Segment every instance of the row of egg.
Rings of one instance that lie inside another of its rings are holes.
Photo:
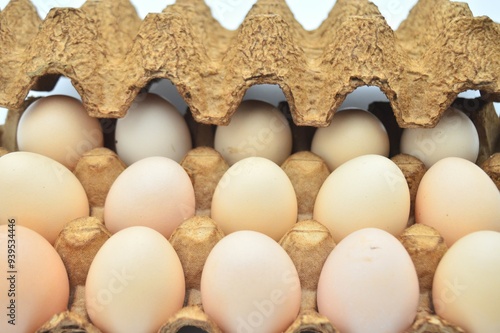
[[[410,327],[416,316],[420,297],[417,273],[409,255],[397,239],[381,229],[365,228],[352,233],[337,244],[326,260],[320,273],[317,290],[317,310],[342,332],[401,332]],[[90,267],[85,286],[85,305],[92,323],[104,332],[155,332],[183,306],[185,297],[185,281],[183,269],[176,252],[165,237],[150,227],[137,226],[123,229],[109,238],[98,251]],[[237,231],[222,238],[208,254],[201,276],[201,299],[205,313],[225,332],[282,332],[294,321],[300,311],[301,297],[301,285],[294,263],[278,243],[264,234],[252,231]],[[432,298],[435,310],[441,316],[469,332],[494,333],[500,328],[498,279],[500,275],[499,261],[500,233],[491,231],[478,231],[463,237],[452,246],[440,261],[434,277]],[[58,254],[47,240],[30,229],[15,225],[1,225],[0,230],[0,252],[6,259],[9,240],[15,234],[15,249],[14,271],[2,261],[0,267],[9,273],[6,279],[0,280],[0,287],[8,294],[1,301],[2,308],[7,310],[8,319],[0,322],[2,332],[33,332],[52,316],[66,310],[69,299],[69,284],[66,270]]]
[[[328,227],[336,243],[358,229],[373,227],[385,230],[396,236],[400,235],[406,227],[410,218],[410,191],[404,174],[395,162],[383,156],[370,154],[354,158],[337,167],[324,181],[315,199],[312,218]],[[66,223],[76,218],[90,215],[89,202],[85,190],[77,177],[61,164],[45,156],[29,152],[15,152],[4,155],[0,160],[0,224],[5,224],[9,218],[16,217],[19,223],[38,232],[53,243]],[[194,189],[190,177],[180,164],[168,158],[156,156],[142,159],[129,166],[113,181],[104,203],[104,220],[107,228],[113,233],[130,226],[141,225],[153,228],[168,238],[183,221],[195,215],[196,206]],[[212,197],[210,215],[226,234],[240,230],[255,230],[278,240],[298,221],[298,201],[292,182],[283,169],[272,161],[261,157],[247,157],[229,167],[218,182]],[[491,179],[480,167],[462,158],[448,157],[439,161],[426,171],[417,189],[415,204],[415,221],[436,228],[449,246],[468,233],[481,230],[500,230],[500,193]]]
[[[48,156],[73,169],[81,155],[91,149],[103,145],[102,129],[97,120],[88,116],[81,102],[68,96],[49,96],[36,101],[29,106],[20,119],[17,134],[17,142],[20,150],[36,152]],[[190,133],[184,119],[171,103],[152,93],[139,94],[125,116],[117,121],[114,138],[118,155],[127,165],[149,156],[164,156],[180,162],[183,157],[192,147]],[[242,102],[227,126],[218,126],[213,145],[230,165],[248,156],[262,156],[281,165],[290,154],[292,149],[292,133],[287,119],[276,107],[264,102],[251,100]],[[369,154],[389,155],[389,139],[383,124],[372,113],[359,109],[345,109],[335,114],[329,127],[317,129],[312,142],[311,151],[324,159],[331,171],[344,162],[357,156]],[[473,122],[461,111],[451,108],[445,113],[436,127],[432,129],[404,129],[400,145],[401,152],[417,157],[428,167],[444,157],[451,156],[462,157],[475,163],[479,150],[479,138]]]

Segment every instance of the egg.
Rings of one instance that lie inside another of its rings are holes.
[[[295,267],[289,256],[279,244],[266,235],[253,231],[238,231],[226,236],[216,244],[208,256],[201,276],[201,297],[204,310],[223,332],[251,332],[268,333],[283,332],[295,319],[299,313],[301,297],[300,281]]]
[[[462,237],[450,247],[443,257],[438,266],[434,277],[432,295],[434,308],[438,315],[468,332],[473,333],[495,333],[500,331],[500,233],[493,231],[477,231]]]
[[[281,165],[291,153],[292,147],[292,133],[288,122],[285,116],[274,106],[265,102],[253,100],[246,100],[241,103],[231,119],[229,125],[217,127],[214,140],[214,147],[230,165],[245,158],[255,156],[267,158]]]
[[[0,224],[6,224],[9,218],[16,218],[17,224],[30,228],[45,237],[52,245],[66,223],[74,219],[89,215],[89,204],[87,196],[83,187],[74,174],[58,162],[40,154],[29,152],[12,152],[0,157],[0,208]]]
[[[456,157],[448,157],[437,162],[424,174],[417,191],[415,206],[415,222],[428,225],[436,229],[444,239],[445,243],[449,246],[465,235],[475,231],[486,230],[500,231],[500,193],[494,183],[482,169],[470,161]]]
[[[211,216],[226,235],[241,230],[253,230],[266,234],[277,241],[297,222],[298,207],[296,195],[292,183],[284,171],[272,161],[261,157],[248,157],[234,164],[225,172],[214,191],[211,207]]]
[[[67,273],[61,258],[49,242],[36,232],[17,224],[18,220],[13,216],[8,219],[8,225],[0,225],[0,269],[3,275],[0,280],[2,319],[0,323],[0,332],[19,333],[29,333],[34,332],[53,316],[66,310],[68,305],[69,297],[69,283]]]
[[[402,332],[410,327],[416,316],[419,300],[419,289],[417,273],[409,255],[399,241],[392,235],[382,230],[374,228],[367,228],[353,232],[337,244],[326,260],[319,278],[317,294],[317,303],[319,313],[327,317],[330,321],[340,332],[351,333],[375,333]]]
[[[388,134],[383,124],[376,116],[369,112],[361,109],[348,109],[339,110],[335,113],[329,126],[322,128],[318,128],[315,133],[311,145],[311,151],[324,159],[331,171],[335,170],[339,166],[345,162],[355,157],[368,154],[377,154],[388,157],[390,148]]]
[[[142,159],[127,167],[116,179],[111,186],[106,198],[104,206],[104,218],[105,224],[109,231],[113,233],[125,228],[133,226],[145,226],[155,229],[167,238],[171,235],[175,228],[185,220],[193,216],[195,212],[195,196],[193,186],[187,172],[176,162],[170,158],[156,156]]]
[[[479,152],[479,138],[478,133],[471,119],[458,109],[453,108],[449,108],[434,128],[410,128],[404,129],[402,135],[400,143],[400,149],[402,153],[408,154],[418,158],[429,168],[438,161],[446,157],[460,157],[468,160],[472,162],[476,162]]]
[[[335,241],[338,242],[349,234],[357,230],[370,227],[380,228],[396,236],[402,233],[408,223],[410,208],[410,195],[409,188],[404,175],[398,166],[388,158],[378,155],[364,155],[349,160],[337,168],[330,174],[321,187],[316,198],[313,214],[313,218],[327,227],[330,231]]]
[[[153,229],[141,226],[137,226],[124,229],[111,236],[100,248],[90,266],[85,286],[85,300],[88,314],[93,324],[103,331],[111,333],[146,333],[158,331],[162,324],[182,308],[185,295],[185,287],[184,274],[180,260],[170,243],[159,233]]]
[[[17,130],[17,142],[19,150],[38,153],[49,157],[59,162],[72,170],[76,165],[81,156],[94,148],[103,146],[103,134],[99,121],[95,118],[89,116],[81,102],[71,96],[53,95],[38,99],[27,108],[20,118]]]
[[[127,112],[125,117],[117,120],[115,135],[115,142],[117,154],[128,165],[146,157],[157,156],[167,157],[180,163],[182,159],[192,147],[192,143],[190,133],[187,125],[184,119],[178,110],[169,102],[157,95],[148,93],[138,95]]]

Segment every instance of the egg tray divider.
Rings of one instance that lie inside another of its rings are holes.
[[[211,249],[225,235],[209,217],[212,196],[218,182],[229,166],[213,148],[213,127],[193,122],[187,113],[188,123],[198,126],[193,139],[197,147],[191,150],[181,163],[193,182],[196,198],[196,216],[180,225],[169,240],[180,257],[186,277],[186,295],[184,307],[163,325],[159,333],[177,332],[187,326],[196,327],[210,333],[220,333],[219,327],[203,312],[200,293],[200,280],[204,263]],[[282,166],[294,185],[298,201],[299,222],[281,239],[280,243],[290,256],[298,270],[302,291],[301,312],[285,333],[313,332],[324,333],[339,333],[325,317],[318,314],[316,304],[316,289],[322,266],[335,244],[328,230],[319,223],[311,219],[315,195],[330,172],[321,158],[307,151],[314,128],[295,126],[289,117],[294,137],[294,153]],[[91,217],[70,221],[58,237],[55,246],[68,271],[71,293],[70,310],[56,315],[39,329],[37,333],[79,333],[83,332],[96,333],[101,332],[90,323],[85,307],[84,286],[89,267],[99,248],[111,235],[103,223],[103,208],[107,192],[118,175],[124,170],[125,166],[114,152],[107,148],[96,148],[83,156],[74,171],[86,190],[91,208]],[[421,294],[421,302],[416,319],[407,333],[439,332],[458,333],[464,331],[440,318],[433,311],[430,295],[435,268],[446,250],[442,237],[433,228],[416,224],[408,227],[399,238],[409,253],[417,269]],[[456,99],[453,105],[470,115],[480,135],[482,167],[500,188],[500,153],[493,154],[495,144],[500,136],[500,121],[492,105],[478,98],[474,100]],[[391,147],[391,156],[402,170],[409,184],[412,201],[412,207],[419,181],[425,172],[425,167],[415,158],[399,154],[397,144]],[[373,102],[368,109],[380,118],[388,130],[392,142],[398,142],[401,131],[388,102]],[[290,116],[287,102],[282,102],[279,107],[286,115]],[[22,112],[16,111],[11,113],[18,116]]]
[[[480,90],[487,101],[500,101],[500,26],[486,17],[474,17],[466,5],[445,0],[420,0],[396,32],[390,28],[375,5],[366,0],[353,1],[339,0],[321,26],[313,31],[305,31],[296,20],[284,0],[259,0],[236,31],[229,31],[221,27],[202,0],[179,0],[161,13],[150,14],[142,21],[128,0],[88,1],[79,9],[53,9],[42,21],[29,0],[12,0],[0,15],[0,105],[9,108],[19,108],[30,89],[51,90],[60,74],[70,78],[90,115],[101,118],[122,117],[140,90],[153,80],[162,78],[171,79],[188,105],[196,122],[226,125],[238,106],[247,88],[255,84],[279,84],[289,103],[294,122],[299,125],[326,126],[347,94],[362,85],[377,85],[387,96],[399,125],[403,127],[433,126],[460,92],[469,89]]]

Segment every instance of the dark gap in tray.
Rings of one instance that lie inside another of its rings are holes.
[[[178,333],[207,333],[206,331],[197,327],[193,326],[185,326],[183,327],[176,332]]]

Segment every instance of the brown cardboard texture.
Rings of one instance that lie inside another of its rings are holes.
[[[200,0],[180,0],[159,14],[149,14],[142,22],[128,0],[108,1],[88,1],[79,9],[53,9],[42,22],[29,0],[14,0],[0,13],[2,52],[0,62],[0,104],[10,108],[19,108],[30,89],[51,89],[58,74],[70,78],[91,115],[99,117],[122,117],[137,94],[153,79],[169,78],[176,86],[198,122],[220,124],[227,123],[239,104],[247,88],[255,84],[270,83],[277,84],[283,89],[295,123],[301,125],[326,126],[349,92],[362,85],[378,85],[389,99],[400,127],[433,126],[460,92],[469,89],[481,90],[489,101],[500,101],[500,27],[487,17],[474,17],[466,5],[445,0],[420,0],[407,19],[395,32],[389,27],[375,5],[366,0],[358,1],[339,0],[321,26],[313,31],[305,31],[295,19],[284,0],[260,0],[250,11],[237,31],[227,31],[212,18],[209,8]]]

